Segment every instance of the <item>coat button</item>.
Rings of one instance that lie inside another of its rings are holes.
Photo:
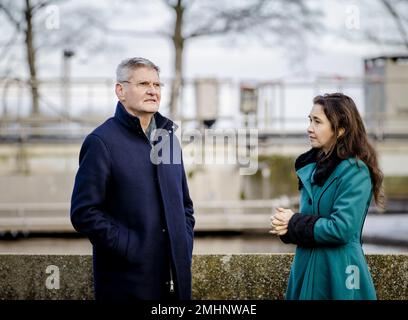
[[[312,206],[312,199],[309,198],[308,202],[310,206],[311,204]]]
[[[162,230],[163,233],[167,231],[166,230],[164,227]]]

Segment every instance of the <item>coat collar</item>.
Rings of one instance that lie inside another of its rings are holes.
[[[303,185],[309,196],[312,200],[314,198],[319,199],[321,195],[332,182],[342,174],[344,170],[354,163],[357,160],[354,158],[350,158],[340,162],[339,164],[325,182],[323,186],[320,187],[317,193],[313,197],[312,188],[312,177],[314,170],[316,166],[316,162],[306,165],[302,167],[298,170],[296,172]]]
[[[304,166],[297,170],[296,172],[304,187],[308,194],[311,199],[313,198],[312,189],[312,183],[311,181],[313,172],[316,166],[315,162]]]
[[[128,113],[122,103],[118,101],[114,117],[116,119],[123,125],[128,128],[140,134],[143,133],[139,118]],[[174,122],[160,114],[161,113],[157,112],[153,115],[155,120],[157,129],[165,129],[171,131],[177,130],[178,126]]]
[[[325,192],[329,185],[335,180],[342,174],[344,170],[351,166],[354,160],[353,158],[348,158],[350,159],[342,160],[333,172],[328,178],[325,182],[323,186],[319,188],[315,196],[316,199],[320,199],[321,195]],[[317,204],[315,200],[313,205],[316,205],[316,210],[317,208],[318,202]]]
[[[332,152],[328,158],[322,158],[323,154],[320,154],[320,150],[316,148],[313,148],[301,155],[296,159],[295,165],[296,171],[303,167],[307,165],[312,163],[316,163],[315,171],[313,174],[312,183],[314,183],[321,187],[325,184],[326,181],[336,168],[342,160],[341,158],[337,156],[336,150]],[[301,180],[299,184],[299,190],[301,187]]]

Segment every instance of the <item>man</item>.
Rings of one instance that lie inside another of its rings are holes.
[[[159,78],[159,68],[149,60],[142,58],[131,58],[121,62],[117,68],[116,94],[119,100],[114,117],[109,119],[87,136],[80,151],[78,172],[76,176],[71,205],[71,220],[75,229],[88,237],[93,245],[93,267],[95,298],[99,300],[122,300],[145,299],[183,300],[191,299],[191,264],[193,245],[193,230],[195,221],[193,215],[193,204],[190,197],[181,155],[180,145],[174,133],[176,125],[158,112],[161,96],[162,85]],[[162,161],[158,156],[171,158],[176,161]],[[163,149],[154,150],[158,146]]]

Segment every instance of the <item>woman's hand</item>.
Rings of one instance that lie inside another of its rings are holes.
[[[288,224],[290,219],[294,214],[293,210],[281,208],[277,208],[276,211],[275,215],[271,216],[271,222],[272,230],[268,232],[279,236],[286,234],[288,230]]]

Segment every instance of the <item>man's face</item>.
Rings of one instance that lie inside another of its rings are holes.
[[[144,67],[136,69],[132,72],[130,78],[126,81],[116,84],[116,94],[118,98],[122,103],[128,112],[133,115],[139,117],[149,113],[153,114],[158,111],[161,98],[161,86],[159,76],[156,70]]]

